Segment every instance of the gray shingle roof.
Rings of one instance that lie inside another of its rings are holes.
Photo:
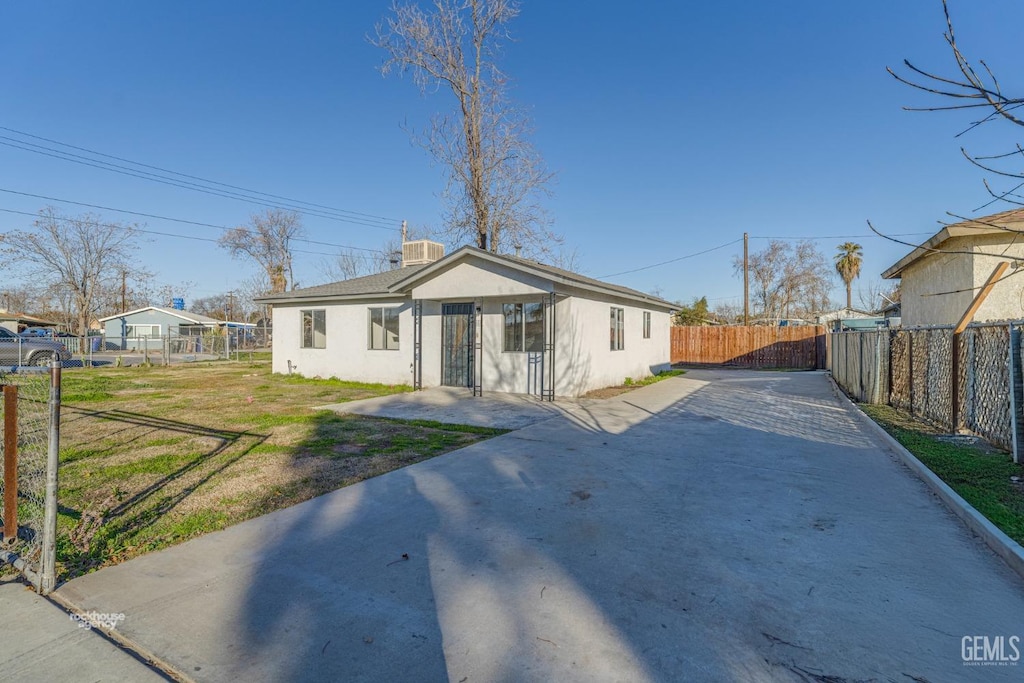
[[[588,277],[574,272],[521,257],[486,252],[471,246],[464,246],[432,264],[406,267],[363,277],[261,297],[256,301],[270,303],[306,300],[398,294],[392,287],[403,280],[410,278],[423,269],[432,267],[444,262],[460,258],[467,253],[505,262],[514,268],[525,268],[569,284],[574,284],[649,302],[656,305],[674,308],[676,304],[637,290]]]
[[[361,277],[305,288],[275,294],[271,294],[255,299],[262,302],[282,302],[294,299],[307,299],[364,296],[386,294],[390,293],[390,286],[399,280],[409,276],[425,266],[410,266],[404,268],[396,269]]]
[[[652,295],[634,289],[581,275],[571,271],[523,258],[509,255],[495,255],[500,258],[513,262],[518,262],[538,270],[546,272],[566,280],[573,281],[583,284],[623,294],[632,297],[645,299],[665,305],[672,306],[678,305]]]

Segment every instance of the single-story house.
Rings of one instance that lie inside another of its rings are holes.
[[[596,388],[620,384],[628,377],[638,379],[670,367],[670,316],[676,305],[654,296],[519,257],[494,254],[468,245],[444,257],[443,245],[425,240],[403,244],[403,267],[373,275],[266,296],[257,301],[273,305],[273,368],[276,372],[425,387],[448,386],[534,395],[548,399],[578,396]]]
[[[1024,208],[1004,212],[946,226],[882,273],[884,278],[901,280],[901,321],[903,326],[955,325],[971,304],[974,298],[1000,262],[1010,262],[1014,269],[1024,259]],[[1024,314],[1024,279],[1010,270],[994,287],[975,314],[974,320],[979,322],[1023,318]]]
[[[183,310],[153,306],[141,308],[99,319],[104,326],[105,348],[111,350],[158,350],[163,348],[164,338],[189,341],[190,345],[179,350],[190,352],[202,351],[202,336],[222,334],[224,328],[252,328],[250,323],[230,322]]]

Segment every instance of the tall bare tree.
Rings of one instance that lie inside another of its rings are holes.
[[[851,291],[853,279],[859,278],[863,259],[863,253],[861,245],[851,242],[844,242],[837,247],[838,252],[834,257],[835,268],[846,288],[846,309],[852,308],[852,295]]]
[[[220,239],[218,243],[236,258],[246,258],[258,264],[268,276],[273,294],[295,288],[292,252],[292,241],[304,235],[300,215],[292,210],[268,209],[261,213],[251,215],[248,225],[230,229]]]
[[[58,295],[73,316],[73,331],[82,338],[87,334],[90,322],[96,317],[104,289],[117,279],[117,274],[128,262],[130,254],[136,247],[136,226],[105,222],[90,214],[74,217],[63,216],[52,207],[41,210],[32,230],[8,232],[1,245],[5,269],[21,271],[38,283],[45,284]]]
[[[780,240],[772,240],[763,250],[750,254],[748,261],[754,309],[758,317],[773,322],[788,318],[808,318],[829,308],[829,292],[831,288],[830,269],[824,256],[811,241],[798,242],[794,245]],[[734,269],[738,277],[742,277],[744,263],[742,257],[734,257]]]
[[[448,179],[444,196],[448,205],[446,221],[449,232],[456,239],[472,238],[478,247],[495,252],[510,252],[518,245],[527,255],[546,255],[563,240],[551,231],[540,201],[548,194],[552,177],[530,140],[532,129],[528,116],[508,98],[509,81],[498,65],[503,42],[510,40],[508,25],[519,13],[519,4],[513,0],[434,0],[429,14],[415,4],[393,4],[391,15],[376,27],[375,45],[388,52],[381,73],[410,74],[425,95],[444,88],[455,97],[455,112],[434,116],[426,132],[412,135],[447,171]]]

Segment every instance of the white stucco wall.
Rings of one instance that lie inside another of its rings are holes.
[[[991,275],[997,264],[1004,261],[1011,261],[1011,267],[997,283],[974,316],[974,321],[979,322],[1001,320],[1019,320],[1024,318],[1024,273],[1007,277],[1013,270],[1012,260],[1024,260],[1024,240],[1018,240],[1009,245],[1007,237],[1002,235],[987,235],[975,240],[973,264],[975,286],[981,288]]]
[[[479,325],[483,350],[481,381],[484,391],[539,394],[542,366],[529,361],[538,354],[504,351],[504,303],[548,302],[551,290],[556,290],[556,396],[578,396],[596,388],[620,384],[628,377],[638,380],[670,365],[669,313],[645,308],[630,302],[564,286],[506,266],[481,261],[457,263],[412,289],[412,297],[383,300],[369,299],[340,303],[275,304],[274,309],[273,368],[275,372],[294,372],[310,377],[336,377],[347,380],[389,383],[412,383],[413,343],[412,298],[424,299],[422,380],[424,388],[441,384],[442,331],[441,318],[442,302],[469,303],[480,306]],[[399,306],[399,350],[367,350],[367,308],[377,306]],[[326,313],[326,349],[301,349],[301,310],[324,309]],[[610,308],[614,306],[625,309],[624,350],[610,350]],[[651,312],[651,338],[643,339],[643,311]]]
[[[946,254],[928,255],[903,270],[901,282],[902,322],[903,327],[927,325],[950,325],[956,323],[973,298],[973,294],[969,291],[952,294],[938,295],[934,294],[973,287],[975,281],[971,254]],[[947,250],[971,250],[971,238],[959,237],[947,241],[941,248]]]
[[[998,262],[1024,258],[1024,241],[1011,242],[1012,236],[1007,233],[953,238],[940,245],[943,251],[966,251],[970,254],[935,254],[924,257],[904,270],[901,281],[902,326],[941,325],[955,325],[970,305],[979,289],[987,280]],[[978,322],[1024,318],[1024,275],[1007,278],[997,283],[972,319]]]
[[[288,373],[291,360],[291,371],[307,377],[335,377],[346,380],[392,384],[412,384],[411,364],[413,356],[412,333],[412,304],[406,299],[388,300],[371,300],[341,304],[333,303],[305,303],[293,305],[275,305],[273,309],[273,372]],[[399,350],[369,350],[367,337],[368,317],[367,310],[371,307],[399,307]],[[326,347],[321,349],[301,348],[301,311],[309,309],[325,309]]]
[[[640,379],[670,366],[670,317],[668,313],[644,308],[624,301],[604,300],[578,293],[565,301],[565,308],[558,311],[558,332],[556,342],[556,365],[558,369],[557,395],[578,396],[594,389],[621,384],[627,378]],[[613,351],[610,347],[610,310],[612,306],[624,308],[624,349]],[[651,335],[649,339],[643,339],[643,313],[646,309],[651,311]]]
[[[454,300],[463,301],[490,297],[527,296],[541,295],[551,290],[551,282],[501,264],[486,262],[478,259],[472,262],[460,262],[455,264],[414,288],[411,294],[413,299],[430,300]]]

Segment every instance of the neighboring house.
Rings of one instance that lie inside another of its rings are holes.
[[[194,340],[188,351],[201,351],[201,339],[203,335],[221,334],[222,328],[253,327],[249,324],[229,322],[182,310],[152,306],[138,309],[100,319],[105,331],[106,349],[118,350],[163,349],[163,338]]]
[[[821,325],[832,331],[875,329],[880,326],[888,326],[888,323],[883,316],[857,309],[845,307],[820,314],[815,318],[816,324]]]
[[[901,326],[901,305],[899,301],[890,302],[890,303],[879,311],[879,314],[889,321],[890,326]]]
[[[955,325],[967,310],[976,295],[1000,262],[1007,261],[1016,266],[1018,260],[1024,260],[1024,240],[1020,234],[1024,227],[1024,208],[946,226],[883,273],[884,279],[901,279],[901,321],[903,326]],[[975,322],[1024,318],[1024,277],[1013,275],[1014,270],[1010,270],[1007,277],[997,283],[974,316]]]
[[[14,333],[18,333],[27,327],[47,327],[58,328],[58,323],[46,320],[33,316],[22,313],[13,313],[0,309],[0,327],[8,330]]]
[[[875,314],[857,309],[856,308],[843,308],[818,314],[815,318],[815,324],[828,326],[833,322],[837,320],[843,320],[873,318]]]
[[[676,305],[646,294],[519,257],[499,255],[466,246],[445,257],[441,244],[422,241],[403,244],[403,267],[378,274],[264,297],[258,301],[273,305],[273,371],[425,387],[444,385],[542,396],[578,396],[597,388],[621,383],[628,377],[638,379],[670,367],[670,315]]]

